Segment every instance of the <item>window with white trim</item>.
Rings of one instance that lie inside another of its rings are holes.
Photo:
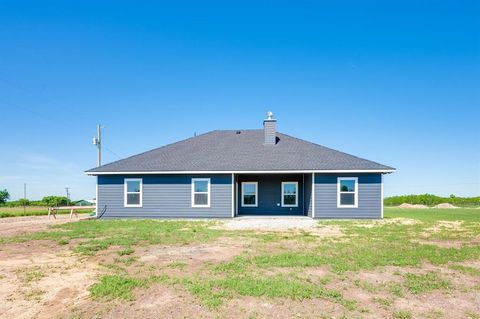
[[[282,182],[282,207],[298,207],[298,182]]]
[[[258,205],[258,182],[242,182],[242,207],[257,207]]]
[[[210,178],[192,178],[192,207],[210,207]]]
[[[337,181],[337,207],[347,207],[354,208],[358,207],[358,177],[339,177]]]
[[[142,203],[143,183],[142,179],[136,178],[129,178],[124,180],[124,207],[142,207]]]

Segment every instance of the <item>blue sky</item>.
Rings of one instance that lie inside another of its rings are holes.
[[[83,171],[96,165],[96,150],[91,141],[97,123],[104,124],[104,162],[108,162],[214,129],[260,128],[266,111],[274,111],[279,131],[395,167],[399,170],[385,179],[385,195],[427,192],[442,195],[480,196],[480,9],[476,1],[378,1],[303,1],[179,2],[175,4],[134,1],[98,2],[0,1],[0,132],[2,139],[0,158],[0,188],[7,188],[15,199],[23,196],[23,183],[27,183],[28,198],[35,199],[52,194],[62,195],[68,186],[73,198],[93,198],[95,193],[94,178],[84,176]]]

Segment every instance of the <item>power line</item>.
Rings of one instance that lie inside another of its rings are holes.
[[[122,157],[108,148],[109,147],[103,146],[104,148],[112,154],[119,158],[120,159],[122,159]]]

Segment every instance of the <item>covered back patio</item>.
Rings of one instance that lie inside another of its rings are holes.
[[[235,188],[235,216],[311,216],[312,208],[312,173],[278,174],[271,173],[269,174],[234,174]]]

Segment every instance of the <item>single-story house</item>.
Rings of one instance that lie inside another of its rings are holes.
[[[270,113],[263,123],[263,129],[243,130],[216,130],[88,170],[85,174],[97,176],[97,214],[103,218],[148,218],[195,217],[222,218],[249,215],[283,215],[308,216],[314,218],[383,218],[383,174],[395,172],[394,168],[354,156],[278,132],[276,128],[277,122]]]

